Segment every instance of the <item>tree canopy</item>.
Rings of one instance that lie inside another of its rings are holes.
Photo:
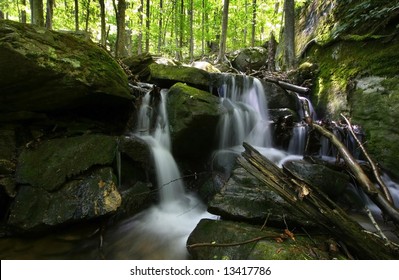
[[[217,54],[222,27],[222,20],[223,0],[88,0],[1,0],[0,9],[4,14],[4,18],[12,20],[43,25],[54,30],[86,31],[93,41],[102,42],[106,40],[108,49],[115,52],[115,45],[117,38],[118,15],[123,14],[125,32],[123,41],[126,53],[130,54],[148,52],[184,59],[192,59],[211,52]],[[230,0],[228,17],[229,25],[227,32],[226,50],[230,51],[250,46],[262,45],[266,43],[271,33],[278,34],[282,23],[283,4],[284,0]],[[298,6],[306,0],[296,0]],[[121,13],[120,7],[126,7],[125,13]],[[37,11],[38,7],[44,12]],[[121,5],[122,1],[126,5]],[[102,13],[102,4],[104,8]]]

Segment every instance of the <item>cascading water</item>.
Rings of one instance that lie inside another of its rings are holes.
[[[303,155],[304,153],[306,141],[307,130],[307,126],[304,125],[300,123],[293,127],[293,134],[291,139],[290,140],[288,148],[288,153],[296,155]]]
[[[166,101],[167,91],[161,90],[158,108],[152,108],[151,103],[151,97],[149,93],[144,95],[138,118],[138,126],[134,134],[146,141],[151,149],[154,162],[159,193],[159,203],[153,206],[121,224],[110,237],[111,249],[107,257],[121,259],[187,259],[186,242],[189,235],[201,218],[214,218],[206,210],[205,206],[192,194],[186,193],[178,167],[170,151],[171,145],[168,120],[166,109]],[[152,125],[155,117],[155,124],[153,128]]]
[[[216,162],[228,172],[230,171],[234,162],[234,158],[243,151],[242,143],[246,142],[254,146],[265,156],[277,163],[278,163],[288,154],[272,147],[272,136],[268,112],[267,97],[265,90],[262,84],[258,79],[240,75],[226,75],[224,84],[220,87],[219,92],[220,100],[226,111],[219,121],[219,150],[215,154]]]
[[[272,143],[270,132],[267,101],[264,89],[261,83],[258,79],[253,79],[246,76],[226,76],[225,84],[219,89],[219,94],[221,102],[226,109],[227,113],[223,115],[220,121],[220,148],[223,149],[241,145],[245,141],[253,145],[263,147],[270,147]]]

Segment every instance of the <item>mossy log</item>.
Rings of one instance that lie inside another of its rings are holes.
[[[338,206],[324,194],[318,190],[313,188],[304,182],[288,174],[278,167],[272,162],[263,156],[249,144],[244,143],[245,150],[242,155],[238,160],[241,165],[249,172],[278,194],[284,199],[332,234],[338,239],[345,243],[348,248],[360,259],[395,259],[399,258],[399,249],[395,244],[386,242],[376,235],[366,232],[358,223],[354,221]]]

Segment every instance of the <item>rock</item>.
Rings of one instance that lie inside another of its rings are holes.
[[[354,193],[352,191],[351,183],[353,180],[348,174],[334,170],[324,165],[311,163],[304,161],[289,161],[283,164],[283,168],[291,174],[293,174],[311,186],[325,193],[335,202],[346,202],[341,204],[345,207],[359,207],[359,198],[353,197]],[[355,199],[357,200],[350,200]]]
[[[14,128],[10,126],[0,126],[0,174],[8,174],[15,171],[15,165],[12,161],[16,155],[16,137]]]
[[[152,159],[151,151],[147,143],[142,139],[136,136],[132,135],[133,136],[123,136],[119,138],[119,151],[124,154],[125,154],[132,160],[139,163],[144,167],[149,167],[151,163],[151,157]]]
[[[167,108],[174,154],[182,157],[189,158],[208,157],[215,147],[215,142],[214,135],[223,109],[220,105],[219,98],[209,93],[189,86],[182,83],[176,83],[169,91],[168,95]]]
[[[52,113],[69,112],[76,110],[79,114],[98,117],[111,116],[115,119],[125,115],[131,107],[130,101],[132,98],[129,92],[127,77],[121,68],[107,52],[93,43],[78,38],[69,34],[65,34],[34,26],[6,20],[0,20],[0,112],[8,112],[27,111]]]
[[[93,166],[104,165],[111,165],[114,161],[117,149],[117,143],[115,137],[102,135],[85,135],[75,137],[55,139],[49,140],[39,144],[36,148],[28,149],[24,149],[19,156],[18,161],[16,175],[17,183],[22,184],[29,184],[29,185],[42,188],[47,191],[53,191],[58,189],[70,178],[86,171]]]
[[[151,64],[149,67],[150,71],[150,75],[149,82],[156,84],[160,87],[165,88],[169,88],[178,82],[182,82],[194,87],[206,90],[209,90],[211,83],[211,78],[210,73],[204,70],[198,69],[193,67],[179,66],[173,66],[158,64]]]
[[[389,170],[397,177],[399,177],[399,167],[397,163],[397,156],[399,153],[398,141],[399,143],[399,128],[397,124],[399,117],[399,76],[389,77],[373,76],[356,79],[356,87],[355,92],[351,95],[350,102],[352,110],[352,124],[360,124],[365,132],[366,140],[366,148],[374,160],[380,164],[385,169]]]
[[[291,226],[297,225],[306,226],[314,225],[314,222],[310,221],[294,208],[287,203],[279,196],[270,190],[256,178],[251,175],[242,167],[238,167],[233,170],[231,176],[225,184],[220,193],[215,195],[213,199],[208,204],[208,211],[213,214],[218,215],[225,219],[262,224],[267,220],[267,225],[275,225],[284,226],[286,222]]]
[[[280,238],[284,230],[267,227],[261,231],[259,226],[255,226],[243,223],[239,223],[228,221],[203,219],[198,224],[189,237],[187,241],[188,249],[192,259],[199,260],[242,260],[246,259],[255,260],[287,260],[316,259],[333,259],[331,258],[346,259],[340,251],[333,251],[329,252],[328,248],[330,244],[337,244],[330,237],[316,234],[306,235],[298,235],[294,232],[294,240],[288,237]],[[266,237],[260,240],[237,246],[208,246],[192,248],[189,246],[202,243],[225,244],[233,244],[251,240],[260,237]]]
[[[145,53],[143,54],[134,56],[123,59],[123,63],[127,65],[130,71],[135,75],[137,75],[140,80],[144,81],[148,79],[150,74],[149,68],[149,65],[155,62],[154,58],[149,53]]]
[[[240,71],[245,72],[248,70],[259,70],[261,67],[266,65],[268,58],[268,52],[266,48],[258,47],[249,47],[251,48],[246,48],[238,51],[233,54],[236,56],[232,61],[232,65],[237,69]]]
[[[33,231],[45,229],[50,226],[54,226],[96,218],[115,212],[121,204],[121,197],[116,187],[116,178],[111,168],[107,167],[94,170],[82,178],[78,178],[65,184],[57,191],[49,192],[37,186],[33,186],[25,185],[21,186],[19,191],[11,208],[10,215],[8,222],[11,225],[21,230],[28,231]]]

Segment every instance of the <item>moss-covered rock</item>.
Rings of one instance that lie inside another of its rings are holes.
[[[399,117],[399,76],[387,78],[389,77],[374,76],[374,77],[361,78],[356,80],[357,84],[356,89],[350,97],[350,102],[352,110],[351,113],[353,121],[362,125],[365,132],[367,141],[366,146],[368,151],[380,165],[389,170],[399,177],[399,168],[397,163],[399,152],[399,128],[397,124]]]
[[[268,52],[266,48],[260,47],[250,47],[237,51],[233,53],[234,57],[232,61],[232,65],[237,69],[243,72],[250,70],[258,70],[262,67],[266,65],[268,57]]]
[[[284,237],[284,230],[275,229],[268,227],[262,230],[258,227],[243,223],[238,223],[220,220],[214,220],[202,219],[190,235],[187,242],[189,253],[193,259],[210,260],[243,260],[247,259],[258,260],[298,260],[321,259],[333,259],[331,258],[346,259],[339,251],[328,252],[328,245],[337,245],[334,241],[327,236],[312,234],[310,236],[294,234],[293,239],[286,235]],[[206,243],[215,245],[190,248],[190,245],[198,244],[200,243]],[[244,242],[263,237],[265,237],[259,240],[246,243]],[[235,246],[229,246],[229,244],[237,244],[241,242],[244,244]],[[226,246],[216,246],[223,244]]]
[[[21,230],[28,231],[40,230],[50,226],[55,226],[67,223],[91,219],[115,212],[121,204],[121,197],[116,187],[116,178],[111,168],[103,168],[97,169],[82,178],[78,178],[63,185],[62,188],[54,192],[49,192],[39,187],[26,185],[22,186],[19,191],[12,206],[8,223],[13,226]]]
[[[17,183],[22,184],[27,184],[42,188],[47,191],[53,191],[59,188],[70,178],[83,172],[96,165],[111,165],[115,158],[117,147],[117,142],[115,137],[102,135],[85,135],[81,136],[49,140],[40,144],[35,148],[23,150],[18,159],[17,171],[16,173]]]
[[[80,113],[96,112],[98,116],[112,113],[114,117],[123,113],[130,107],[129,102],[131,98],[128,86],[127,77],[121,68],[107,52],[93,43],[78,38],[72,35],[53,31],[32,25],[28,25],[6,20],[0,20],[0,112],[26,111],[45,112],[58,112],[64,110],[79,109]]]
[[[193,67],[181,66],[174,66],[158,64],[154,63],[149,66],[150,72],[150,81],[162,87],[168,88],[178,82],[182,82],[198,88],[205,89],[209,89],[211,82],[211,75],[207,71]]]
[[[202,91],[182,83],[176,83],[169,91],[168,95],[167,108],[174,154],[182,157],[195,158],[208,156],[215,146],[214,134],[218,124],[219,119],[223,111],[219,99],[208,92]]]

